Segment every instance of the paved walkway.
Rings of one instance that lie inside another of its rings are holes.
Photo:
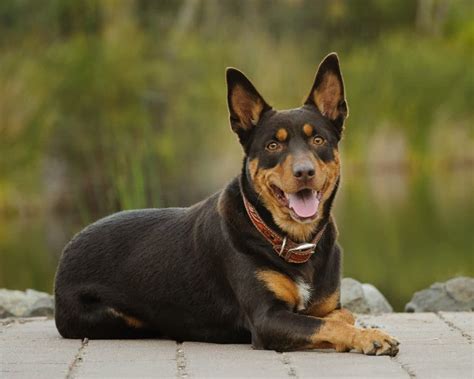
[[[58,334],[52,320],[32,319],[0,322],[0,378],[102,378],[113,377],[217,378],[222,377],[249,378],[315,378],[338,377],[382,378],[474,378],[474,348],[472,342],[474,331],[474,313],[426,313],[422,314],[391,314],[379,316],[361,316],[359,322],[363,326],[382,327],[401,341],[399,354],[395,358],[367,356],[355,353],[338,353],[327,351],[313,351],[282,353],[252,350],[249,345],[221,345],[186,342],[182,344],[167,340],[121,340],[117,341],[99,340],[83,341],[62,339]]]

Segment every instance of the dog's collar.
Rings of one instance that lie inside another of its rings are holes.
[[[250,219],[255,227],[272,246],[274,251],[282,258],[289,263],[306,263],[314,253],[317,245],[322,237],[327,225],[326,223],[310,242],[300,244],[293,241],[286,236],[282,237],[277,233],[267,226],[260,216],[255,208],[247,199],[242,190],[241,192],[245,208]]]

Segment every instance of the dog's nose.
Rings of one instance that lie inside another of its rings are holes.
[[[308,161],[304,162],[299,162],[294,164],[293,167],[293,173],[296,178],[301,180],[313,178],[315,174],[315,171],[314,167],[312,163]]]

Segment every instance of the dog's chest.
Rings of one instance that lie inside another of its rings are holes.
[[[296,281],[297,288],[298,294],[298,298],[299,300],[297,306],[297,310],[300,311],[305,310],[307,307],[311,298],[313,290],[311,285],[303,279],[299,277]]]

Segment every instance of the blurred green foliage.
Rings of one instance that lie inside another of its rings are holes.
[[[283,0],[273,1],[107,1],[89,0],[51,1],[5,0],[0,3],[0,105],[1,135],[0,208],[5,209],[43,205],[44,167],[53,158],[65,164],[68,193],[54,206],[81,211],[84,220],[122,208],[166,205],[194,201],[213,186],[199,185],[194,194],[182,186],[183,172],[188,183],[202,182],[200,168],[217,140],[220,146],[213,153],[216,157],[235,142],[227,127],[223,73],[226,65],[236,66],[247,72],[270,103],[278,107],[298,106],[309,87],[318,63],[327,52],[335,50],[340,52],[351,112],[345,146],[346,154],[357,163],[365,160],[367,139],[380,125],[401,130],[408,141],[411,164],[449,160],[456,150],[429,155],[430,132],[436,128],[453,128],[472,123],[474,26],[471,1],[444,2],[373,0],[368,2]]]

